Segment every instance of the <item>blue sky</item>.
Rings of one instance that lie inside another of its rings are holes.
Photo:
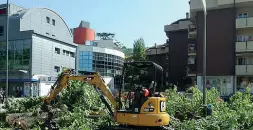
[[[107,32],[116,33],[115,38],[126,46],[128,47],[132,47],[133,41],[141,37],[144,38],[145,43],[147,47],[155,45],[153,43],[161,44],[165,43],[167,38],[164,31],[164,25],[169,24],[176,20],[181,18],[185,18],[185,13],[189,11],[188,0],[9,0],[9,2],[24,7],[28,8],[37,7],[44,7],[49,8],[57,12],[61,16],[62,16],[70,28],[73,28],[78,26],[81,20],[84,20],[90,22],[91,28],[98,32]],[[5,0],[1,0],[0,4],[1,3],[5,3]]]

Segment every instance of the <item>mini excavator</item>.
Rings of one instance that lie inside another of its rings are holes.
[[[54,126],[50,120],[52,119],[53,115],[48,107],[53,99],[64,89],[68,87],[68,81],[72,80],[76,80],[86,82],[92,86],[94,86],[98,93],[100,93],[100,98],[107,108],[110,116],[114,119],[117,124],[118,125],[111,129],[124,129],[128,130],[137,129],[166,129],[166,127],[169,123],[170,118],[166,111],[166,99],[160,92],[156,92],[156,86],[155,82],[157,77],[163,77],[157,75],[159,70],[161,72],[163,71],[162,67],[152,62],[142,61],[137,62],[130,62],[124,63],[123,69],[123,73],[120,77],[121,83],[119,90],[119,97],[121,97],[126,82],[130,82],[130,85],[128,95],[125,101],[122,101],[122,99],[116,100],[114,96],[109,89],[102,78],[99,73],[95,72],[86,72],[85,75],[77,76],[74,74],[74,70],[68,70],[63,72],[59,77],[55,83],[51,88],[51,90],[47,96],[43,100],[42,110],[48,113],[48,119],[46,122],[46,127],[49,129],[53,129],[52,126]],[[154,80],[151,81],[150,79],[146,78],[147,81],[144,84],[139,81],[144,81],[145,77],[141,79],[140,76],[144,74],[140,70],[144,68],[152,68],[149,71],[153,77]],[[127,75],[130,69],[136,73],[132,76]],[[130,96],[132,92],[135,96]],[[137,79],[135,75],[139,75]]]

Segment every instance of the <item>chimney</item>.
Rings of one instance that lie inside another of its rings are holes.
[[[187,11],[186,15],[186,19],[189,19],[189,13]]]

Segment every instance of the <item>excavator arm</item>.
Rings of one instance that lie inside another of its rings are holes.
[[[102,95],[100,95],[101,100],[103,101],[110,112],[111,116],[113,116],[113,112],[109,104],[104,97],[107,97],[113,106],[114,110],[117,110],[118,106],[118,104],[110,90],[107,86],[102,78],[99,74],[99,73],[94,72],[90,72],[89,75],[83,76],[75,76],[71,74],[73,72],[69,70],[64,72],[63,72],[55,83],[51,88],[50,92],[48,94],[44,99],[44,106],[50,104],[51,101],[64,89],[68,87],[68,82],[71,80],[81,81],[86,82],[90,85],[94,85],[96,89],[97,88],[101,90]]]

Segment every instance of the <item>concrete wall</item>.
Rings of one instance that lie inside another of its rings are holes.
[[[119,48],[113,43],[116,42],[112,39],[108,39],[110,40],[97,40],[93,41],[95,45],[96,42],[97,46],[98,47],[107,48],[111,49],[115,49],[119,50]]]
[[[54,66],[58,66],[61,67],[61,66],[70,68],[75,69],[75,57],[72,57],[63,55],[63,49],[72,52],[76,53],[76,47],[61,43],[61,42],[56,41],[37,35],[35,37],[35,34],[32,38],[32,74],[44,74],[50,76],[56,76],[57,74],[58,73],[54,71]],[[56,54],[55,51],[55,47],[60,48],[60,54]]]

